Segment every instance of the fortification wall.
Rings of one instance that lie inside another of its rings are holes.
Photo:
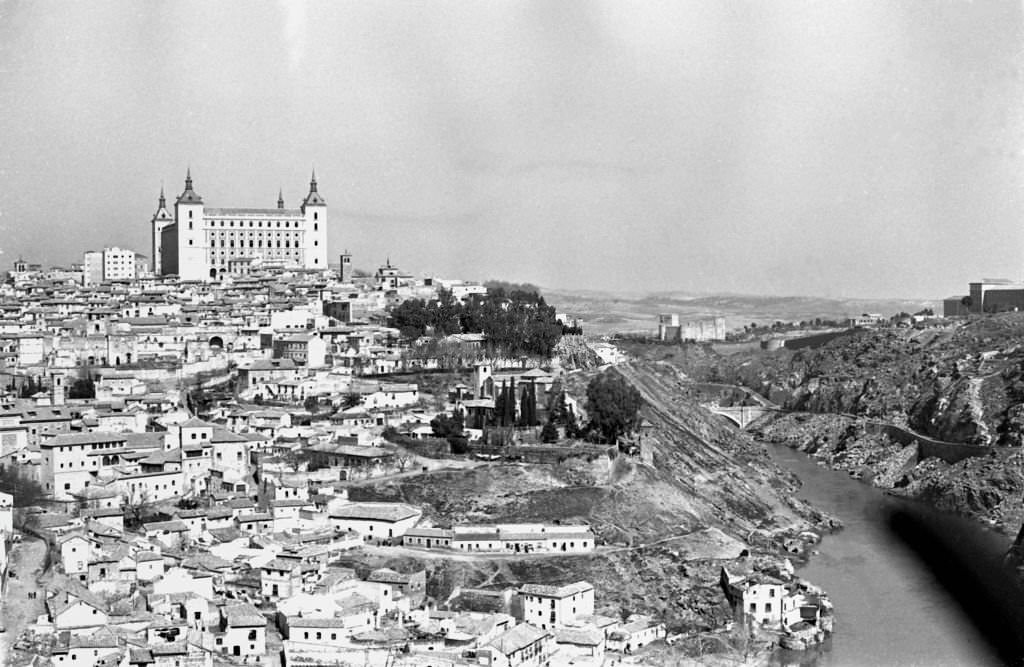
[[[928,458],[937,458],[951,464],[956,463],[970,457],[984,456],[991,452],[992,448],[988,446],[940,441],[914,432],[896,425],[878,422],[868,422],[866,428],[870,433],[887,435],[890,440],[905,445],[916,444],[918,462]]]

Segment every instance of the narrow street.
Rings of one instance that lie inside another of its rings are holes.
[[[0,633],[0,657],[5,665],[25,664],[31,658],[25,654],[16,655],[13,649],[13,645],[21,634],[44,610],[45,588],[39,583],[45,558],[46,546],[44,540],[22,533],[23,541],[14,545],[11,554],[9,570],[15,575],[8,578],[7,585],[0,600],[0,622],[5,628],[5,632]],[[28,594],[36,592],[35,599],[30,598]]]

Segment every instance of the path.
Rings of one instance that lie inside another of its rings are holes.
[[[23,541],[15,545],[11,552],[9,570],[15,573],[14,577],[8,579],[7,586],[0,601],[0,618],[7,631],[0,634],[0,654],[4,659],[4,665],[20,664],[24,662],[25,654],[18,656],[10,648],[20,635],[44,610],[45,588],[38,580],[42,575],[42,567],[45,558],[46,546],[44,541],[31,535],[23,534]],[[28,592],[37,592],[36,600],[28,597]]]

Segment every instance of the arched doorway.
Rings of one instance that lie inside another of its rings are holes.
[[[223,348],[224,346],[222,337],[214,335],[210,338],[209,342],[209,346],[212,347]]]

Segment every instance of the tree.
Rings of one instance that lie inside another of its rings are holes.
[[[136,526],[140,525],[146,509],[150,502],[150,496],[147,489],[142,488],[131,492],[125,491],[122,495],[122,504],[132,526]]]
[[[462,436],[464,428],[464,421],[461,413],[456,413],[450,416],[442,413],[436,416],[430,423],[434,436],[441,438],[449,438],[455,436]]]
[[[394,460],[399,472],[404,472],[411,460],[411,456],[406,452],[398,452],[395,457]]]
[[[461,413],[456,412],[451,416],[441,414],[435,417],[431,422],[433,433],[436,437],[443,438],[447,440],[453,454],[463,454],[468,452],[468,440],[464,434],[464,419]]]
[[[39,391],[39,386],[33,377],[29,376],[26,382],[22,384],[20,392],[20,398],[30,398]]]
[[[398,329],[406,339],[413,340],[425,335],[429,328],[438,336],[446,336],[453,333],[483,333],[489,347],[508,355],[528,354],[549,357],[563,332],[563,325],[557,320],[555,308],[547,305],[536,289],[529,286],[517,286],[509,292],[503,285],[489,289],[487,295],[472,295],[464,304],[458,302],[448,290],[440,290],[437,297],[429,302],[419,299],[410,299],[391,309],[389,325]]]
[[[360,394],[353,392],[343,395],[341,405],[342,409],[347,409],[356,407],[362,404],[362,398]]]
[[[520,413],[518,425],[524,427],[530,427],[538,425],[536,413],[536,384],[532,382],[522,387],[520,402]]]
[[[464,436],[453,436],[448,438],[448,442],[450,446],[452,455],[462,455],[469,452],[468,438]]]
[[[281,456],[282,461],[295,472],[299,472],[303,465],[311,462],[312,456],[304,447],[297,447],[284,452]]]
[[[615,443],[619,436],[633,429],[637,425],[639,409],[643,404],[643,399],[638,390],[614,371],[606,371],[591,380],[586,390],[587,400],[587,411],[591,417],[590,426],[606,443]]]
[[[388,325],[398,329],[403,337],[409,340],[414,340],[424,335],[427,327],[431,324],[431,315],[424,300],[420,299],[409,299],[396,306],[391,312]]]
[[[47,496],[40,484],[33,479],[22,473],[18,468],[11,466],[0,467],[0,492],[12,494],[14,507],[25,507],[39,504],[47,500]]]
[[[73,399],[86,399],[95,398],[95,383],[91,375],[84,378],[80,378],[75,380],[70,387],[68,391],[68,398]]]
[[[559,438],[559,434],[558,429],[552,421],[547,421],[541,431],[540,437],[543,443],[549,444],[557,442]]]
[[[304,400],[303,405],[304,409],[313,414],[316,414],[319,410],[319,402],[316,396],[309,396]]]

